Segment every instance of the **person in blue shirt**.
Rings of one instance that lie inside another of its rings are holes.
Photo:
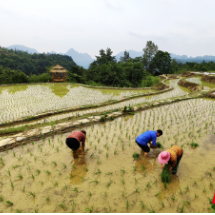
[[[162,135],[163,133],[163,131],[159,129],[160,130],[154,131],[150,130],[143,133],[136,138],[136,142],[139,147],[145,152],[144,155],[145,156],[147,157],[150,151],[150,149],[151,148],[157,148],[156,142],[157,138],[158,137]],[[150,144],[150,148],[149,147],[148,148],[148,143]]]

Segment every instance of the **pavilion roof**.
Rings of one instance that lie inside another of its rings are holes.
[[[63,67],[58,64],[57,65],[53,67],[50,71],[52,73],[67,73],[68,71]]]

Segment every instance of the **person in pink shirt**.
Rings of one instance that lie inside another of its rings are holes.
[[[74,158],[78,158],[79,156],[77,152],[78,148],[79,149],[81,141],[82,143],[82,152],[85,156],[86,152],[85,154],[85,145],[86,135],[86,131],[84,130],[80,131],[74,131],[70,134],[69,135],[66,140],[66,143],[69,148],[72,149],[73,155]]]

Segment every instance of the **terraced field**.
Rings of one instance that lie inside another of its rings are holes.
[[[77,159],[73,159],[71,152],[65,144],[65,140],[69,133],[48,137],[38,141],[32,141],[28,144],[0,153],[0,166],[1,170],[0,179],[0,212],[23,212],[27,213],[34,212],[81,212],[110,212],[114,213],[159,212],[164,213],[187,212],[191,213],[198,212],[212,212],[208,198],[213,198],[214,188],[214,176],[215,170],[214,159],[215,107],[215,100],[205,99],[192,99],[150,109],[138,112],[133,115],[127,115],[108,122],[79,127],[87,131],[87,138],[86,143],[87,155],[82,155]],[[184,151],[177,175],[171,175],[171,180],[165,189],[160,177],[161,169],[156,157],[159,153],[174,144],[179,145]],[[105,111],[138,103],[151,102],[188,94],[177,85],[178,80],[170,80],[170,85],[174,87],[174,90],[158,95],[133,99],[101,108],[79,111],[79,115],[97,111]],[[147,130],[155,130],[161,128],[165,134],[157,139],[162,145],[164,149],[152,149],[150,157],[144,157],[140,149],[135,142],[136,136]],[[47,118],[46,120],[57,120],[53,117],[67,117],[74,113],[69,113]],[[135,160],[131,155],[135,152],[140,154],[140,160]],[[199,144],[197,148],[193,148],[193,143]]]

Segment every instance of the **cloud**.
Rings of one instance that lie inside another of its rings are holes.
[[[167,36],[161,34],[155,33],[148,33],[144,34],[140,32],[129,31],[128,34],[130,36],[135,37],[139,39],[146,39],[155,40],[166,41],[168,40]]]
[[[114,1],[112,0],[105,0],[105,4],[108,9],[114,10],[119,12],[122,11],[123,8],[120,2],[115,0]]]

